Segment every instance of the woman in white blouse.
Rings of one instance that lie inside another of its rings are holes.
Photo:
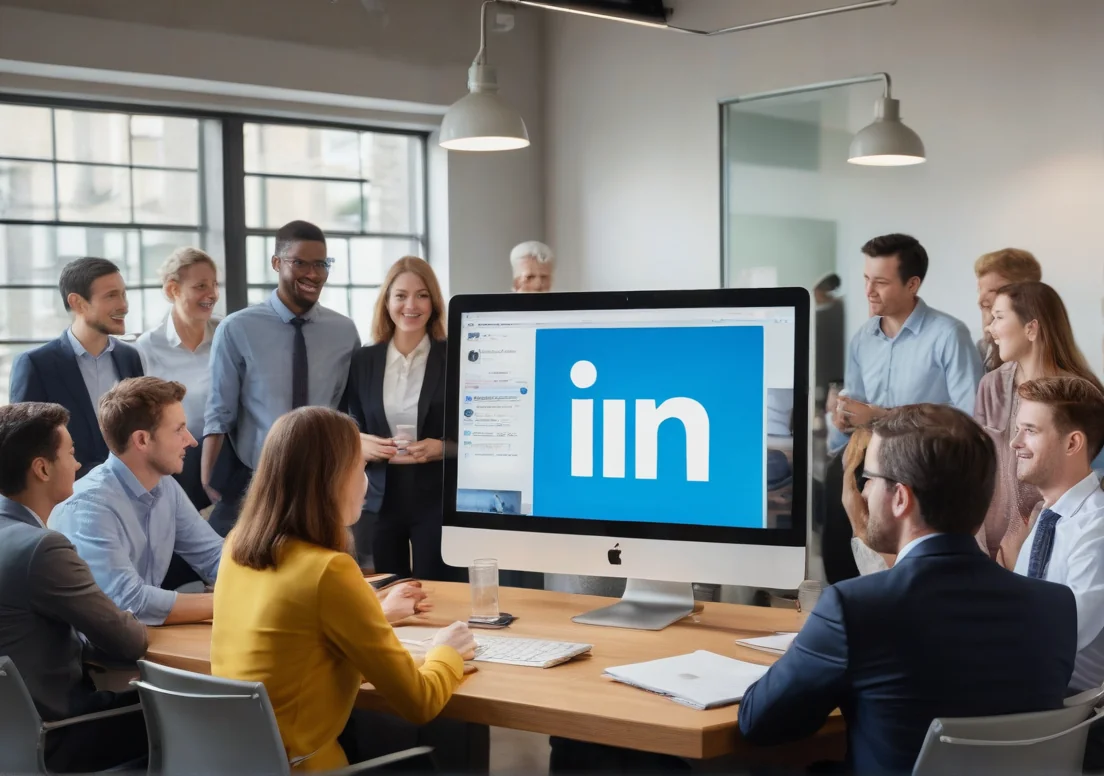
[[[446,337],[444,302],[436,276],[426,260],[405,256],[392,266],[385,279],[374,311],[373,344],[362,348],[353,355],[346,397],[348,410],[360,428],[369,481],[364,518],[354,528],[359,559],[364,563],[371,554],[376,572],[440,580],[456,576],[441,559],[442,513],[442,459],[443,455]]]
[[[219,295],[218,267],[209,255],[197,248],[185,247],[176,250],[161,266],[160,273],[164,293],[172,304],[170,312],[156,328],[141,335],[136,344],[140,354],[145,374],[182,383],[187,390],[183,403],[190,433],[198,440],[203,438],[204,410],[210,384],[209,358],[214,331],[219,319],[212,317]],[[200,482],[200,447],[188,449],[183,472],[176,477],[197,509],[204,509],[210,502]]]

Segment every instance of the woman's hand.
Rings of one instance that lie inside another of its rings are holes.
[[[868,507],[857,485],[857,470],[862,465],[871,435],[869,428],[858,428],[853,434],[843,454],[843,485],[842,502],[852,527],[854,536],[866,544],[869,516]]]
[[[376,436],[362,433],[360,435],[362,456],[366,463],[376,461],[389,460],[397,454],[397,448],[391,438],[383,438]]]
[[[454,648],[465,662],[475,657],[476,643],[467,623],[459,622],[454,623],[440,630],[434,637],[432,642],[433,646],[448,646]]]
[[[410,459],[411,463],[424,463],[441,460],[443,457],[443,444],[441,440],[435,439],[423,439],[409,444],[406,449],[407,455],[403,457]]]
[[[394,623],[431,610],[433,605],[427,600],[428,595],[419,583],[407,582],[395,586],[387,591],[381,602],[386,617],[389,623]]]

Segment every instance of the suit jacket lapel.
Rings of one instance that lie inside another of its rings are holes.
[[[388,343],[378,343],[375,348],[370,379],[369,394],[372,398],[372,406],[365,408],[366,416],[373,415],[376,419],[377,427],[383,429],[382,437],[389,437],[391,433],[384,407],[384,382],[388,349]]]
[[[116,343],[116,347],[111,352],[111,357],[120,380],[143,376],[139,373],[134,373],[130,368],[133,362],[132,360],[124,357],[123,349],[119,347],[119,343]]]
[[[418,438],[422,439],[426,417],[439,382],[443,378],[444,366],[444,343],[431,339],[431,346],[427,358],[426,368],[420,393],[418,407],[417,434]]]
[[[41,527],[32,514],[23,506],[0,495],[0,517],[29,525],[37,528]]]
[[[58,376],[57,384],[70,393],[74,400],[74,406],[82,407],[82,412],[92,439],[100,438],[101,434],[98,424],[97,415],[77,362],[77,358],[68,339],[68,334],[64,332],[58,340],[60,351],[54,361]]]

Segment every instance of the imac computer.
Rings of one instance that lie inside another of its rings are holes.
[[[801,288],[606,293],[460,295],[450,301],[448,335],[443,555],[449,565],[464,566],[479,558],[496,558],[503,569],[628,578],[622,602],[575,618],[579,623],[659,630],[693,611],[693,582],[794,589],[805,579],[809,436],[809,295]]]

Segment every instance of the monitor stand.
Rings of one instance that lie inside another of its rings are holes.
[[[623,597],[618,603],[572,617],[574,623],[644,630],[661,630],[691,614],[695,604],[692,585],[688,583],[678,583],[628,579]]]

